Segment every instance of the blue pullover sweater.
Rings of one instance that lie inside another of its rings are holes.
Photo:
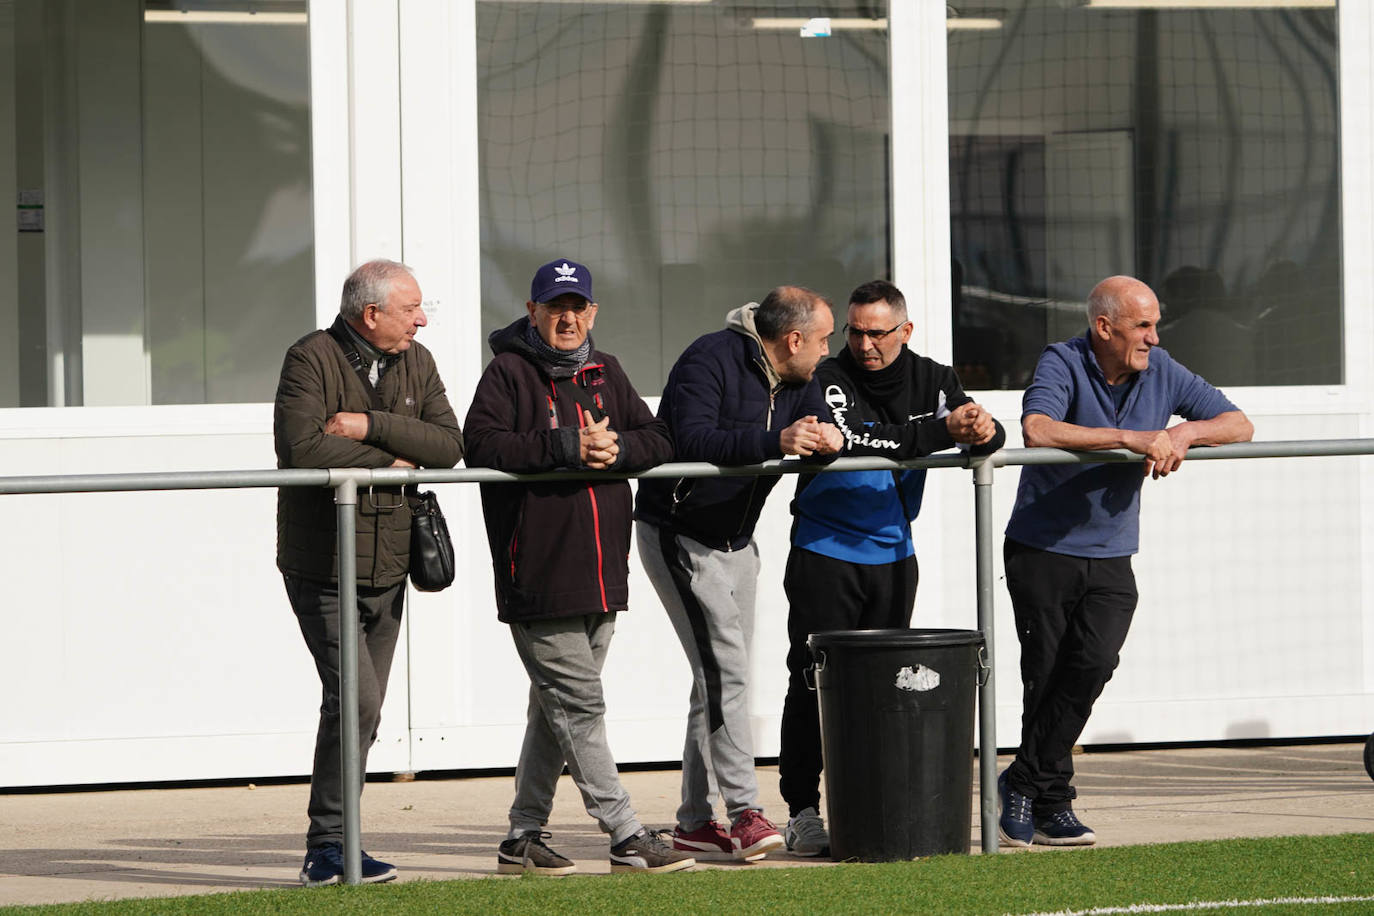
[[[1122,385],[1109,387],[1086,335],[1049,346],[1042,353],[1032,381],[1023,396],[1023,418],[1034,413],[1079,426],[1142,430],[1164,430],[1173,414],[1188,420],[1206,420],[1237,409],[1221,392],[1156,347],[1151,351],[1147,368]],[[1138,552],[1140,492],[1144,476],[1138,463],[1035,465],[1022,467],[1015,504],[1006,531],[1007,538],[1038,549],[1085,558],[1130,556]],[[1129,386],[1118,410],[1111,390]]]

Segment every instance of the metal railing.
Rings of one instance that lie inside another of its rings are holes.
[[[603,479],[758,476],[802,473],[931,468],[963,468],[973,471],[975,510],[977,626],[984,639],[988,674],[979,691],[979,736],[981,849],[987,854],[998,850],[996,775],[995,666],[992,496],[995,468],[1009,466],[1142,461],[1142,456],[1123,450],[1084,452],[1038,448],[1008,449],[973,459],[958,453],[900,462],[879,458],[842,458],[822,467],[793,460],[772,460],[759,465],[725,467],[693,462],[672,463],[636,473],[566,471],[536,474],[515,474],[489,469],[313,469],[142,473],[0,477],[0,495],[163,490],[257,488],[292,486],[334,488],[339,542],[339,608],[356,607],[356,509],[359,487],[428,483],[487,483]],[[361,883],[361,767],[358,746],[358,614],[340,613],[341,756],[344,791],[344,883]],[[1187,461],[1232,459],[1374,455],[1374,438],[1259,442],[1190,449]]]

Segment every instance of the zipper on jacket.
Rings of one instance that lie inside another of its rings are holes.
[[[609,612],[604,579],[604,561],[599,522],[599,509],[592,482],[589,481],[586,486],[591,506],[593,517],[594,539],[596,547],[598,584],[600,592],[603,614]],[[579,408],[578,413],[579,429],[585,428],[585,419],[582,412]]]
[[[515,522],[508,545],[511,582],[514,586],[516,575],[519,532],[523,523],[524,505],[523,500],[517,512]]]
[[[725,543],[724,552],[733,552],[732,544],[733,540],[741,536],[751,514],[753,505],[753,499],[757,489],[758,478],[756,475],[751,481],[748,497],[746,501],[746,510],[737,529],[736,534]],[[765,420],[765,431],[771,431],[776,395],[782,383],[775,387],[770,386],[768,391],[769,402]],[[755,363],[764,374],[765,384],[767,384],[767,372],[761,361],[756,359]]]

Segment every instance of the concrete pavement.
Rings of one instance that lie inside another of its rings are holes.
[[[253,787],[171,788],[0,795],[0,905],[192,894],[269,887],[298,887],[308,786],[295,784]],[[1193,748],[1082,754],[1077,758],[1080,817],[1095,829],[1101,846],[1242,837],[1374,831],[1374,784],[1363,768],[1361,743],[1247,748]],[[504,836],[513,780],[500,777],[369,783],[363,798],[364,849],[400,867],[401,880],[479,877],[493,874],[496,843]],[[582,873],[607,873],[607,844],[583,810],[575,786],[564,776],[550,825],[551,845],[577,862]],[[642,820],[653,827],[671,826],[680,783],[678,771],[630,772],[623,776]],[[777,793],[776,768],[763,767],[759,775],[768,815],[781,825],[787,814]],[[772,867],[822,864],[776,853],[760,864],[707,867]],[[977,785],[970,800],[974,816],[971,850],[979,849]]]

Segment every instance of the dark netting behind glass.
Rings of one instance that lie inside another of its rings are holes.
[[[656,395],[679,352],[698,335],[723,328],[726,312],[784,283],[807,285],[840,300],[862,281],[890,275],[887,164],[889,85],[885,2],[848,2],[580,3],[488,2],[477,3],[483,326],[487,332],[522,315],[535,267],[558,255],[589,265],[601,308],[593,334],[597,346],[618,355],[643,395]],[[801,25],[811,17],[833,17],[830,37],[800,38]]]
[[[1342,376],[1337,45],[1334,9],[1109,10],[1045,0],[998,0],[997,4],[955,1],[960,16],[997,16],[1001,27],[982,31],[951,29],[948,42],[954,350],[966,386],[1024,388],[1043,346],[1085,330],[1084,302],[1094,282],[1114,273],[1133,274],[1151,285],[1162,302],[1161,342],[1173,356],[1217,385],[1339,384]]]

